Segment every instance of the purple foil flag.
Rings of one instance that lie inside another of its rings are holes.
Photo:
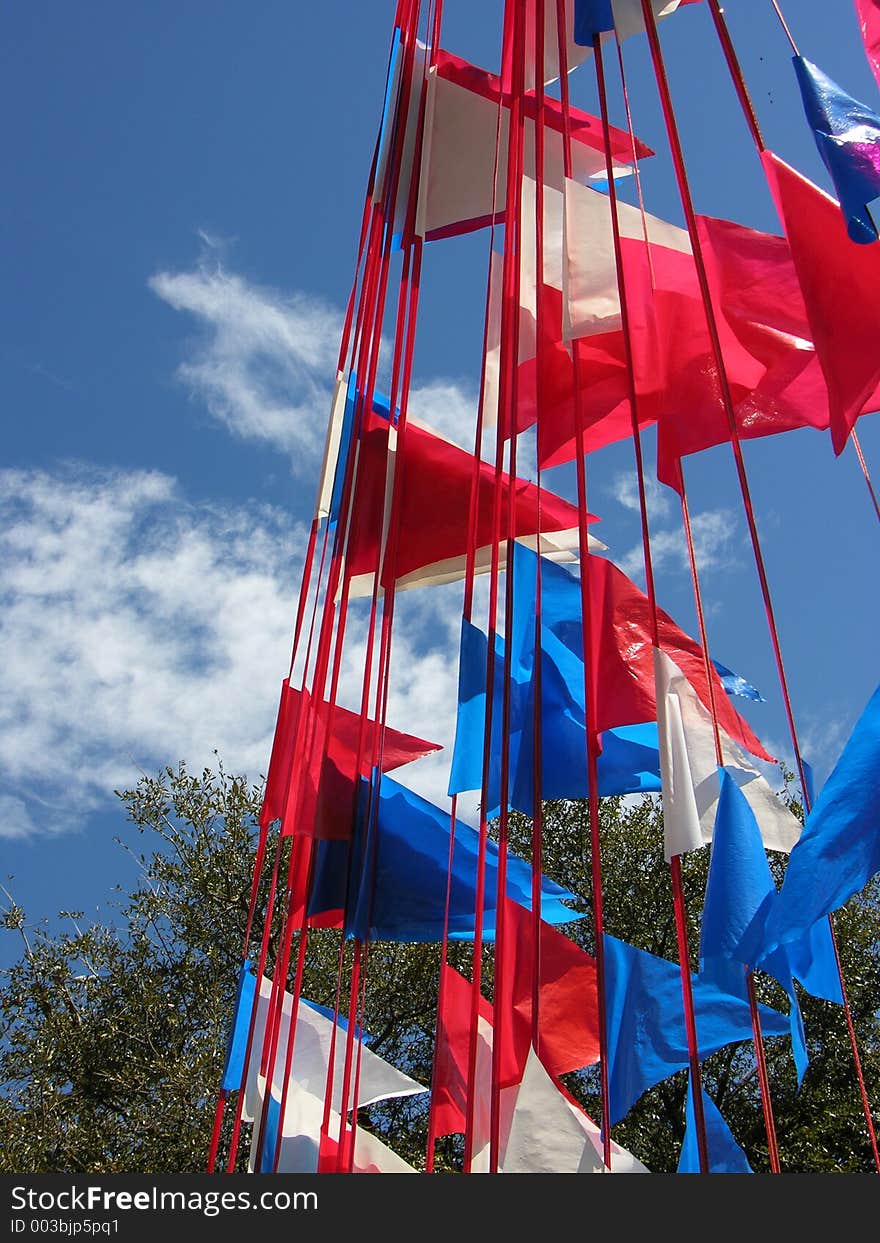
[[[851,240],[861,244],[870,244],[878,239],[878,233],[868,205],[880,196],[880,117],[866,105],[852,98],[812,63],[799,56],[793,59],[807,120],[813,131],[819,153],[833,181]]]

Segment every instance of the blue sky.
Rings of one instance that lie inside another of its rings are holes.
[[[111,790],[182,759],[196,769],[219,753],[226,767],[258,777],[268,761],[279,684],[287,666],[305,529],[312,510],[344,305],[352,276],[365,181],[379,117],[393,4],[332,0],[306,7],[273,0],[63,4],[19,0],[5,10],[0,93],[6,176],[0,207],[5,297],[0,314],[0,400],[3,410],[0,723],[0,841],[3,876],[33,921],[66,909],[103,910],[114,883],[129,884],[134,865],[112,840],[125,824]],[[852,450],[835,460],[827,437],[804,431],[746,446],[745,453],[804,754],[824,777],[877,682],[877,526]],[[788,754],[787,731],[730,450],[721,446],[686,465],[714,655],[755,682],[768,700],[746,714],[776,754]],[[698,210],[779,232],[762,175],[732,94],[706,12],[698,4],[663,23],[662,32]],[[475,406],[488,235],[481,233],[426,249],[412,411],[466,437]],[[393,725],[451,743],[460,588],[402,596],[396,623]],[[769,145],[827,188],[828,184],[800,110],[788,48],[767,0],[730,0],[728,16]],[[787,14],[802,51],[855,96],[880,106],[849,2],[789,1]],[[638,577],[638,521],[632,504],[632,448],[621,444],[589,462],[590,503],[611,556]],[[658,154],[642,166],[649,211],[681,221],[643,38],[625,45],[635,128]],[[696,628],[675,496],[658,488],[652,504],[661,603],[688,630]],[[447,0],[443,45],[488,68],[497,66],[501,3]],[[443,758],[426,762],[413,783],[439,800],[447,776]],[[880,429],[870,416],[858,428],[869,463],[880,475]],[[572,75],[573,102],[595,111],[590,66]],[[571,471],[559,470],[544,482],[571,495]],[[348,657],[345,686],[356,687],[357,651]]]

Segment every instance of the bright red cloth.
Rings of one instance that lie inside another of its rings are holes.
[[[877,345],[880,328],[880,245],[858,245],[850,239],[838,203],[768,150],[763,154],[764,166],[787,236],[804,299],[810,329],[829,394],[831,435],[835,453],[840,454],[860,413],[877,409],[880,378],[880,355]]]
[[[474,455],[409,421],[404,431],[403,452],[395,453],[396,469],[400,474],[400,535],[396,560],[397,580],[421,569],[467,554]],[[359,443],[357,475],[346,558],[346,572],[351,578],[375,572],[378,566],[385,510],[389,427],[386,421],[374,418]],[[479,471],[476,549],[492,545],[495,533],[495,467],[482,461]],[[543,488],[540,494],[540,527],[546,533],[578,528],[578,508]],[[533,535],[538,531],[539,493],[535,486],[522,479],[513,480],[517,536]],[[510,495],[510,475],[503,474],[501,492],[502,538],[507,534],[506,516]],[[390,565],[383,575],[383,585],[391,586]]]
[[[326,702],[316,705],[307,691],[294,689],[284,680],[260,822],[265,825],[276,819],[282,820],[282,833],[333,839],[348,839],[352,832],[356,776],[370,774],[377,722],[366,721],[359,773],[357,759],[362,721],[360,715],[335,704],[332,708]],[[380,767],[384,773],[439,749],[440,745],[385,727]]]

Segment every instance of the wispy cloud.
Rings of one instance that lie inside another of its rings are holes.
[[[210,762],[213,749],[256,775],[265,764],[277,691],[289,653],[295,562],[303,534],[286,516],[266,507],[191,507],[170,477],[148,472],[99,473],[85,468],[58,473],[3,471],[0,549],[0,630],[5,654],[0,719],[0,770],[8,799],[0,833],[24,832],[31,826],[24,811],[46,831],[68,828],[71,815],[83,814],[133,775],[135,763],[147,768],[183,759],[198,764]],[[37,816],[31,797],[44,801]]]
[[[733,511],[725,509],[705,511],[691,516],[691,527],[698,572],[705,572],[734,566],[737,562],[741,532],[739,520]],[[683,527],[656,527],[651,530],[650,547],[654,570],[689,571],[690,564]],[[632,577],[644,576],[644,553],[640,541],[620,558],[617,564]]]
[[[179,377],[193,394],[232,435],[270,445],[289,456],[294,473],[311,478],[323,449],[342,330],[341,311],[302,291],[286,293],[250,282],[226,268],[221,260],[227,245],[202,233],[204,256],[192,270],[156,273],[149,281],[150,288],[171,307],[195,318],[200,328],[178,370]],[[411,414],[470,451],[473,447],[476,395],[467,386],[452,380],[436,378],[414,383],[408,406]],[[379,387],[387,386],[387,377],[379,376]]]
[[[181,363],[179,375],[215,418],[237,437],[264,442],[289,455],[295,468],[311,475],[313,462],[323,446],[342,323],[339,311],[304,293],[285,294],[247,282],[206,257],[194,270],[156,273],[148,282],[153,291],[173,308],[196,317],[202,331],[191,344],[191,356]]]
[[[612,479],[609,490],[614,499],[626,509],[635,513],[640,513],[640,501],[637,476],[633,470],[629,472],[620,472]],[[653,477],[645,476],[646,501],[649,512],[649,520],[663,518],[669,514],[671,506],[669,489],[664,487]]]
[[[102,472],[83,467],[58,473],[14,471],[0,473],[2,532],[0,541],[0,636],[5,654],[0,701],[0,837],[66,831],[138,774],[184,759],[194,768],[215,763],[215,748],[227,766],[256,780],[267,767],[279,686],[288,665],[304,529],[276,508],[190,505],[174,479],[152,472]],[[426,613],[424,600],[401,601],[395,640],[389,723],[449,746],[454,728],[458,592],[444,587]],[[352,616],[339,702],[359,704],[365,618]],[[417,765],[402,779],[437,801],[445,797],[447,755]]]

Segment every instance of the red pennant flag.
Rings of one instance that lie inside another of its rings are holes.
[[[595,1063],[599,1055],[598,1020],[595,961],[570,940],[542,921],[540,933],[539,1053],[549,1073],[557,1075]],[[473,986],[448,964],[444,966],[444,992],[437,1030],[432,1104],[437,1135],[464,1132],[466,1124],[469,1040]],[[503,1007],[501,1069],[501,1088],[520,1083],[531,1043],[534,954],[534,925],[532,913],[507,899],[504,911],[508,920],[504,940],[503,993],[498,1004]],[[479,1002],[477,1109],[487,1115],[494,1016],[493,1006],[481,995]]]
[[[317,838],[348,839],[352,831],[356,776],[370,774],[377,724],[372,720],[366,721],[359,774],[357,760],[362,721],[359,714],[325,702],[315,706],[308,691],[294,689],[286,679],[283,685],[275,736],[260,821],[263,825],[280,818],[283,833]],[[385,727],[379,767],[385,773],[440,749],[440,745]]]
[[[857,245],[850,239],[837,202],[768,150],[761,158],[785,228],[804,299],[811,332],[829,393],[831,435],[835,453],[840,454],[859,415],[880,405],[880,356],[877,345],[880,328],[880,246]]]
[[[865,47],[866,54],[875,76],[880,84],[880,0],[855,0],[855,7],[860,29]]]
[[[533,357],[520,365],[517,419],[520,431],[538,420],[538,458],[545,468],[571,459],[577,453],[575,382],[588,452],[632,434],[628,376],[608,197],[568,181],[565,199],[568,244],[564,258],[566,292],[542,285],[543,337]],[[829,421],[828,396],[793,256],[785,239],[722,220],[700,217],[698,223],[738,436],[747,439],[803,427],[826,428]],[[680,458],[730,439],[730,426],[687,232],[620,202],[618,208],[631,347],[640,427],[658,423],[658,476],[665,482],[681,490]]]
[[[442,981],[443,1001],[438,1017],[435,1045],[431,1106],[436,1134],[443,1135],[466,1131],[466,1119],[469,1052],[469,1039],[473,985],[450,966],[444,963],[441,968],[443,975]],[[491,1004],[481,996],[479,1000],[479,1019],[485,1031],[491,1032],[493,1012]]]
[[[589,583],[592,616],[601,622],[592,627],[592,685],[598,733],[622,725],[657,720],[651,612],[648,597],[613,563],[602,557],[590,558]],[[702,646],[680,629],[668,614],[657,608],[659,645],[686,676],[709,712],[713,701],[718,724],[737,742],[752,754],[773,763],[774,759],[733,706],[713,668],[711,693]]]
[[[599,1059],[599,1026],[595,960],[555,928],[541,920],[539,953],[540,973],[538,1040],[536,1051],[547,1071],[555,1077],[592,1064]],[[503,942],[502,993],[496,1009],[504,1015],[502,1026],[508,1058],[502,1059],[501,1084],[507,1086],[520,1082],[532,1040],[532,1015],[534,960],[534,914],[508,898],[505,902],[505,924]]]
[[[433,582],[453,581],[464,576],[468,535],[470,499],[474,467],[473,455],[408,419],[403,454],[394,453],[394,469],[400,471],[400,533],[396,563],[398,589]],[[359,594],[369,585],[382,557],[383,529],[389,485],[389,424],[375,416],[359,443],[357,475],[346,557],[346,571],[352,580],[352,594]],[[578,508],[542,488],[541,494],[531,483],[518,478],[513,481],[516,533],[520,538],[537,534],[540,498],[540,530],[551,539],[554,533],[573,532],[571,547],[577,547]],[[479,567],[488,568],[488,553],[494,540],[495,468],[482,461],[479,470],[476,540]],[[510,475],[502,475],[502,515],[507,513],[511,486]],[[383,586],[391,585],[390,570],[384,571]]]

